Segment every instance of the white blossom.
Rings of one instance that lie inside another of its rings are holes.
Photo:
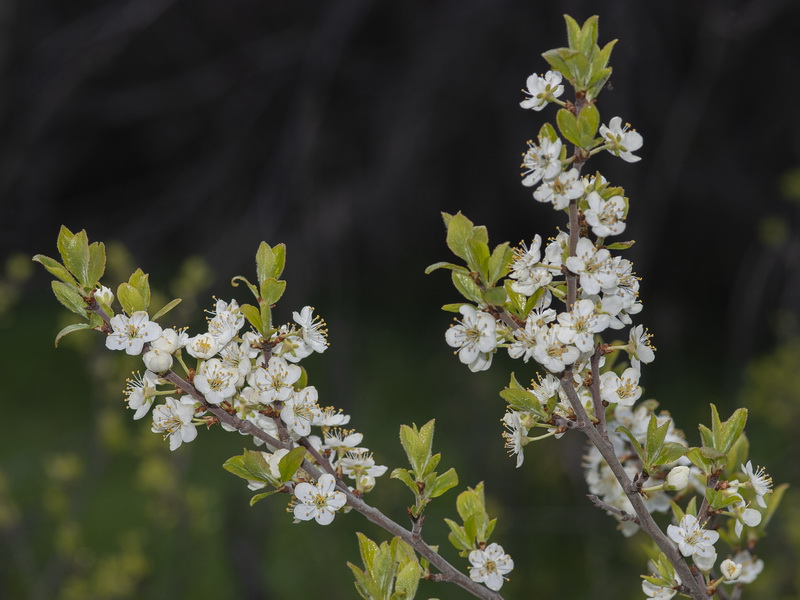
[[[513,561],[508,554],[505,554],[502,546],[495,543],[490,543],[484,550],[477,549],[472,551],[469,555],[469,560],[472,566],[470,568],[470,578],[479,583],[483,583],[491,590],[498,591],[502,586],[505,580],[504,576],[512,570],[514,566]]]
[[[543,203],[548,202],[552,204],[554,209],[558,210],[562,210],[568,207],[570,200],[580,198],[584,192],[584,183],[580,180],[578,170],[574,168],[562,173],[550,180],[545,181],[534,191],[533,196],[536,200]]]
[[[281,357],[272,356],[269,361],[266,369],[260,366],[250,374],[250,384],[261,392],[261,403],[267,404],[276,401],[285,401],[290,398],[293,392],[293,384],[298,381],[302,374],[302,369],[298,365],[289,364]]]
[[[313,316],[314,307],[306,306],[299,312],[293,312],[293,318],[296,323],[301,326],[302,337],[306,344],[314,351],[320,353],[324,352],[328,348],[327,335],[327,329],[325,329],[325,322],[318,316]]]
[[[158,377],[156,374],[148,370],[140,377],[137,373],[132,380],[127,381],[127,387],[124,393],[127,397],[128,404],[128,408],[135,410],[134,416],[134,420],[138,420],[144,417],[149,411],[156,396]]]
[[[729,584],[742,583],[748,584],[754,581],[764,568],[764,562],[760,559],[754,559],[749,551],[743,550],[735,555],[732,560],[736,564],[740,565],[741,569],[740,575],[737,579],[727,580],[723,583]]]
[[[203,360],[208,359],[216,355],[220,348],[219,343],[215,337],[209,333],[203,333],[188,339],[185,347],[187,352],[194,357]]]
[[[628,162],[636,162],[642,159],[632,154],[643,145],[643,139],[641,135],[634,130],[628,130],[629,125],[622,126],[622,121],[620,117],[613,117],[608,126],[604,125],[600,126],[599,132],[608,146],[608,151]]]
[[[722,576],[726,581],[736,580],[740,577],[742,570],[742,565],[730,559],[725,559],[720,565]]]
[[[527,187],[531,187],[543,180],[548,180],[557,176],[561,171],[561,163],[560,156],[562,148],[562,142],[559,137],[553,142],[549,137],[539,138],[539,145],[535,145],[532,141],[528,141],[529,148],[523,155],[523,162],[521,167],[526,169],[523,174],[522,184]]]
[[[189,443],[197,437],[197,430],[192,421],[195,412],[194,401],[190,398],[185,396],[178,400],[171,397],[167,397],[164,404],[156,406],[153,410],[153,425],[151,430],[156,433],[163,433],[165,438],[169,438],[170,450],[174,451],[184,442]]]
[[[320,409],[317,403],[318,395],[316,388],[312,386],[308,386],[302,390],[295,393],[286,400],[281,410],[280,417],[290,431],[295,433],[300,436],[306,436],[310,433],[312,424],[319,419]]]
[[[565,344],[573,344],[582,352],[588,352],[594,348],[594,334],[605,330],[609,321],[608,315],[597,313],[594,304],[591,300],[585,299],[574,303],[572,311],[559,314],[558,319],[561,326],[557,331],[558,340]]]
[[[706,530],[698,521],[696,517],[690,514],[685,514],[678,526],[673,525],[669,525],[667,529],[667,533],[672,540],[677,543],[682,554],[686,557],[697,555],[701,557],[710,557],[715,554],[714,545],[719,540],[719,535],[716,531]]]
[[[224,365],[221,360],[214,358],[203,363],[197,373],[194,379],[194,384],[198,391],[203,394],[207,402],[211,404],[218,405],[230,398],[236,393],[236,384],[240,376],[237,371]]]
[[[322,526],[332,523],[336,512],[346,504],[346,498],[343,492],[335,490],[336,485],[335,478],[326,472],[320,476],[316,484],[305,482],[297,484],[294,489],[294,495],[300,503],[294,506],[293,512],[296,519],[305,521],[313,519]]]
[[[587,294],[599,294],[602,288],[613,288],[616,284],[616,277],[612,267],[611,256],[608,250],[604,249],[598,250],[589,238],[581,238],[578,242],[576,248],[576,254],[567,258],[566,263],[567,268],[580,277],[580,285]]]
[[[618,195],[612,197],[607,200],[603,199],[598,193],[593,191],[587,195],[588,209],[584,211],[586,222],[592,227],[593,233],[598,237],[604,238],[611,235],[619,235],[625,230],[626,224],[624,220],[625,210],[625,203],[623,197]]]
[[[505,440],[505,446],[511,456],[517,455],[516,466],[518,468],[523,464],[524,456],[522,449],[528,442],[528,428],[523,424],[520,412],[511,410],[506,413],[503,418],[503,423],[506,430],[502,434]]]
[[[458,352],[459,359],[462,363],[468,365],[471,371],[475,372],[488,369],[491,363],[491,353],[495,348],[497,343],[496,328],[496,321],[492,316],[484,312],[479,312],[473,307],[469,305],[462,305],[458,311],[464,316],[462,320],[448,329],[445,335],[446,341],[451,347],[459,348]]]
[[[130,355],[136,355],[141,354],[144,344],[156,340],[161,334],[162,328],[156,323],[150,321],[147,313],[143,311],[136,311],[129,317],[124,314],[118,314],[111,318],[110,322],[113,332],[106,337],[106,347],[111,350],[123,350]]]
[[[632,368],[628,368],[623,373],[621,377],[612,371],[601,374],[600,390],[601,398],[607,402],[630,407],[639,399],[642,393],[642,389],[638,384],[640,373],[638,369]]]
[[[542,78],[535,73],[529,76],[526,83],[527,90],[524,90],[530,97],[519,103],[522,108],[539,111],[545,107],[547,103],[562,95],[565,87],[561,84],[562,78],[561,73],[554,71],[548,71]]]
[[[772,493],[772,480],[766,472],[764,468],[760,467],[754,470],[752,466],[752,461],[748,461],[746,465],[741,465],[742,470],[749,479],[749,483],[756,495],[757,503],[763,508],[767,507],[764,497],[767,493]]]

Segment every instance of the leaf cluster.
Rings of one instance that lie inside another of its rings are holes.
[[[452,545],[458,550],[460,555],[466,557],[472,550],[485,547],[496,525],[496,519],[490,519],[485,507],[484,487],[482,481],[474,489],[470,488],[458,495],[456,504],[458,513],[462,521],[461,525],[450,519],[444,519],[450,529],[448,538]]]
[[[358,531],[359,548],[364,570],[351,563],[347,563],[355,577],[355,587],[361,597],[366,600],[410,600],[415,597],[420,578],[425,570],[418,560],[412,547],[397,537],[393,538],[390,543],[383,542],[379,545]]]
[[[261,242],[255,257],[256,262],[257,286],[243,276],[234,276],[230,283],[236,288],[243,281],[256,299],[257,306],[249,304],[243,304],[240,308],[245,317],[252,326],[267,338],[275,331],[272,327],[271,309],[284,294],[286,287],[286,281],[279,279],[285,267],[286,255],[286,249],[285,244],[281,243],[273,247],[265,242]]]
[[[233,456],[222,465],[224,469],[250,482],[257,482],[269,485],[276,489],[254,495],[249,502],[251,506],[257,502],[277,492],[283,487],[283,483],[291,480],[304,461],[306,452],[304,447],[295,447],[280,459],[278,466],[279,476],[277,477],[273,474],[263,452],[259,451],[244,450],[242,455]]]
[[[413,518],[419,518],[427,505],[432,499],[440,496],[458,484],[458,477],[455,469],[451,468],[440,475],[435,470],[441,459],[441,454],[432,454],[432,445],[435,421],[431,420],[419,429],[414,423],[412,426],[402,425],[400,429],[400,440],[412,469],[397,468],[392,471],[391,478],[401,480],[415,495],[415,505],[410,509]]]

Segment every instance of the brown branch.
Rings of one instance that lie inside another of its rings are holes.
[[[640,519],[635,515],[633,515],[623,510],[608,504],[595,495],[591,494],[586,494],[587,498],[597,507],[601,509],[612,513],[620,517],[620,521],[631,521],[641,526]]]

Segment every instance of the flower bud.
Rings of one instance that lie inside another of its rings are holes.
[[[163,373],[171,368],[173,361],[172,355],[162,350],[156,349],[152,349],[143,355],[143,360],[147,368],[154,373]]]
[[[670,471],[667,477],[666,485],[666,489],[673,491],[680,491],[686,488],[689,482],[689,477],[691,473],[689,467],[685,466],[677,466]]]
[[[741,573],[742,568],[742,564],[736,563],[730,559],[726,559],[720,564],[720,569],[722,573],[723,578],[728,581],[738,579]]]
[[[717,558],[717,553],[714,551],[711,555],[707,556],[703,556],[699,553],[695,553],[692,557],[695,564],[702,572],[707,573],[712,569]]]
[[[96,301],[109,307],[110,307],[114,301],[115,297],[111,289],[107,287],[100,285],[95,292],[94,297]]]
[[[152,342],[151,343],[151,348],[160,350],[170,354],[174,353],[180,346],[178,333],[173,329],[169,328],[163,330],[160,337]]]

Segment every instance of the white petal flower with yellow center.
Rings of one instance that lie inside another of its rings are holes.
[[[564,91],[564,87],[561,83],[562,79],[561,73],[554,71],[549,71],[542,76],[535,73],[528,77],[526,83],[527,90],[522,90],[531,97],[529,97],[519,103],[522,108],[538,111],[542,110],[547,104],[560,96]]]
[[[318,316],[313,316],[314,307],[306,306],[299,312],[293,312],[293,319],[301,328],[302,337],[306,344],[314,351],[320,353],[324,352],[328,348],[327,333],[325,321]]]
[[[588,208],[585,213],[586,222],[592,227],[592,232],[598,237],[604,238],[613,235],[618,235],[624,232],[626,225],[624,220],[625,212],[625,203],[623,197],[618,195],[612,197],[607,200],[603,199],[597,192],[592,192],[587,196]]]
[[[757,503],[763,508],[767,507],[764,497],[767,493],[772,493],[772,480],[763,467],[757,468],[755,471],[752,466],[752,461],[748,461],[746,465],[741,465],[742,470],[748,478],[750,486],[756,494]]]
[[[309,386],[298,392],[296,392],[286,400],[281,410],[280,417],[286,425],[289,431],[301,436],[306,436],[310,433],[312,424],[319,419],[321,410],[317,403],[318,397],[318,393],[315,387]]]
[[[574,303],[572,311],[559,314],[558,319],[561,326],[557,333],[559,341],[565,344],[573,344],[582,352],[588,352],[594,348],[594,334],[602,332],[607,328],[609,321],[608,315],[595,312],[595,303],[587,299],[583,299]]]
[[[130,355],[136,355],[141,354],[144,344],[155,340],[160,337],[162,330],[158,324],[150,321],[147,313],[143,311],[136,311],[129,317],[123,314],[116,315],[110,319],[110,325],[114,331],[106,337],[106,347],[111,350],[123,350]]]
[[[632,154],[642,147],[643,139],[641,135],[634,130],[629,130],[629,125],[622,126],[622,121],[621,117],[613,117],[608,126],[604,125],[600,126],[599,132],[607,146],[608,151],[628,162],[638,162],[641,158]]]
[[[601,374],[600,394],[602,399],[610,403],[630,407],[639,399],[642,393],[642,388],[638,385],[640,374],[639,369],[627,368],[620,377],[612,371]]]
[[[283,358],[274,356],[270,358],[266,369],[262,367],[257,368],[251,375],[252,379],[251,384],[261,392],[261,402],[266,404],[276,401],[286,401],[293,395],[293,385],[300,378],[302,371],[299,366],[287,363]]]
[[[326,473],[320,476],[316,484],[304,482],[297,484],[294,489],[294,495],[300,503],[294,506],[294,515],[297,520],[307,521],[313,519],[322,526],[332,523],[336,512],[342,508],[346,502],[345,494],[335,489],[336,484],[333,475]]]
[[[678,526],[673,525],[669,525],[667,529],[668,536],[678,545],[679,549],[684,557],[696,555],[705,558],[715,555],[714,544],[719,540],[719,532],[707,530],[701,526],[696,517],[690,514],[686,514],[681,520]]]
[[[198,371],[194,379],[194,384],[198,391],[203,394],[207,402],[211,404],[218,405],[230,398],[236,393],[236,384],[239,379],[239,375],[238,371],[226,366],[218,359],[214,358],[204,362]]]
[[[557,176],[561,171],[561,165],[560,156],[562,148],[562,143],[560,139],[553,141],[548,138],[539,138],[539,145],[535,145],[531,140],[527,141],[529,148],[523,155],[523,162],[521,166],[524,170],[522,184],[527,187],[531,187],[543,180],[548,180]]]
[[[579,177],[577,169],[573,168],[566,172],[562,173],[551,180],[544,181],[533,193],[533,197],[538,201],[543,203],[548,202],[552,204],[554,209],[558,210],[562,210],[568,207],[570,200],[580,198],[584,192],[584,184]]]
[[[503,576],[513,570],[514,565],[513,561],[508,554],[505,554],[502,546],[492,542],[484,550],[477,549],[472,551],[469,555],[469,559],[472,566],[470,568],[470,577],[474,582],[483,583],[490,589],[494,591],[500,590],[506,578]]]
[[[203,360],[208,359],[216,355],[220,348],[219,344],[216,338],[209,333],[203,333],[188,339],[185,346],[186,351],[195,358]]]
[[[156,406],[153,410],[153,425],[151,430],[156,433],[163,433],[165,438],[169,438],[170,450],[174,451],[184,442],[189,443],[197,437],[197,430],[192,421],[195,413],[194,402],[190,397],[185,396],[178,400],[168,396],[165,400],[165,404]]]
[[[599,294],[602,289],[610,289],[616,287],[617,279],[612,267],[611,256],[607,249],[597,249],[592,241],[587,238],[581,238],[578,242],[576,248],[576,254],[567,258],[566,265],[569,270],[579,276],[582,289],[588,294],[592,295]]]
[[[446,341],[451,347],[460,348],[457,352],[461,362],[469,366],[472,372],[488,369],[491,363],[491,353],[497,345],[496,324],[495,319],[490,315],[484,312],[479,312],[473,307],[469,305],[462,305],[458,311],[464,316],[461,321],[449,328],[445,335]]]
[[[156,374],[148,370],[140,377],[137,372],[134,378],[127,381],[127,387],[124,393],[127,397],[128,407],[136,411],[133,416],[134,420],[138,420],[144,417],[149,411],[156,396],[158,377]]]

